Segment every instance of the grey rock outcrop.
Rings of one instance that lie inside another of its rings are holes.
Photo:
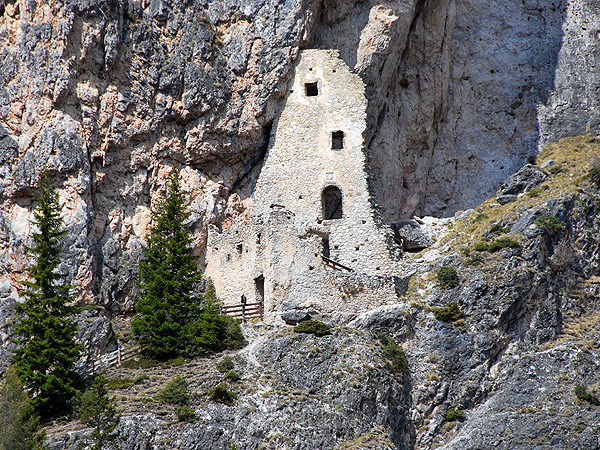
[[[291,303],[283,303],[281,317],[286,323],[291,325],[295,325],[302,321],[307,320],[311,318],[311,316],[307,309],[299,305]]]
[[[185,425],[174,422],[174,411],[146,403],[146,412],[123,417],[118,427],[119,441],[122,448],[133,449],[183,448],[191,450],[230,449],[234,443],[238,449],[277,448],[312,450],[318,448],[332,448],[338,443],[347,442],[346,449],[352,445],[365,449],[410,449],[415,435],[407,418],[409,376],[392,373],[381,346],[370,334],[348,329],[342,329],[322,338],[310,335],[285,332],[266,333],[253,339],[253,344],[235,356],[236,370],[243,374],[242,380],[228,387],[239,394],[233,407],[209,401],[203,393],[206,382],[215,376],[214,360],[196,362],[185,376],[190,391],[197,392],[191,404],[197,412],[197,421]],[[49,447],[54,450],[76,450],[86,432],[78,431],[56,437]],[[161,369],[153,378],[178,375],[186,368],[182,366],[178,371]],[[132,389],[128,394],[132,403],[138,395]]]
[[[546,175],[539,169],[535,168],[531,164],[527,164],[512,175],[504,182],[497,193],[497,201],[501,204],[505,204],[515,200],[518,194],[525,193],[529,191],[540,184],[546,179]]]
[[[405,221],[392,222],[391,226],[394,231],[397,240],[401,242],[404,250],[412,251],[413,250],[420,250],[429,247],[434,243],[433,239],[428,235],[416,221],[412,220],[403,220]]]

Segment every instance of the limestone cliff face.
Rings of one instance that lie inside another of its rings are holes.
[[[251,191],[270,132],[270,124],[279,113],[291,70],[301,48],[336,48],[367,85],[369,123],[365,135],[373,191],[389,221],[419,213],[446,214],[478,203],[543,143],[564,135],[595,131],[598,120],[596,91],[600,77],[593,67],[598,48],[598,2],[594,0],[485,2],[480,0],[344,0],[177,2],[162,0],[120,1],[40,1],[10,0],[0,5],[0,239],[2,292],[15,296],[14,286],[26,261],[22,245],[27,241],[32,196],[42,170],[47,167],[60,185],[69,232],[68,259],[64,271],[88,301],[107,305],[115,312],[129,310],[135,269],[152,202],[160,195],[166,173],[174,161],[183,165],[184,187],[189,191],[199,249],[204,247],[207,223],[219,224],[247,211],[251,204]]]

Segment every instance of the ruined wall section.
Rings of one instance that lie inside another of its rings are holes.
[[[329,235],[330,258],[357,271],[373,274],[397,272],[395,261],[391,257],[384,230],[377,227],[368,187],[363,139],[366,126],[366,102],[363,83],[338,56],[335,50],[306,50],[301,53],[293,75],[293,83],[288,93],[282,113],[274,126],[271,141],[263,168],[257,182],[254,198],[254,215],[266,214],[273,204],[279,204],[293,212],[306,231],[315,229],[323,235]],[[338,219],[326,220],[322,204],[323,189],[335,185],[342,193],[343,216]],[[343,149],[333,149],[333,132],[343,132]],[[316,83],[317,95],[309,95],[307,84]]]
[[[321,263],[321,241],[317,235],[300,236],[294,214],[289,211],[275,207],[266,217],[257,218],[249,224],[219,233],[215,227],[209,230],[207,253],[208,263],[205,274],[214,284],[217,294],[225,305],[239,304],[243,294],[249,303],[264,302],[267,322],[275,319],[273,312],[280,310],[283,303],[292,302],[314,307],[320,311],[325,305],[337,305],[342,294],[331,275]]]

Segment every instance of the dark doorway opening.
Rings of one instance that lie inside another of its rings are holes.
[[[260,275],[259,277],[255,278],[254,282],[255,284],[255,292],[256,302],[260,304],[264,304],[265,284],[264,276]]]
[[[323,219],[325,220],[338,219],[342,218],[343,213],[342,208],[342,193],[340,189],[334,186],[328,186],[323,190],[322,197],[322,201]]]

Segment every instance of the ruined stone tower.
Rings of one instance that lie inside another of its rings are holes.
[[[332,50],[305,50],[300,55],[282,113],[273,127],[271,142],[255,188],[251,223],[221,232],[215,229],[210,230],[207,251],[207,274],[213,281],[218,295],[225,304],[239,303],[242,296],[251,301],[264,302],[268,319],[287,302],[314,308],[320,312],[336,311],[343,303],[348,314],[387,300],[395,300],[399,282],[397,278],[399,249],[393,242],[391,230],[383,225],[369,195],[363,137],[366,126],[366,102],[363,83]]]

